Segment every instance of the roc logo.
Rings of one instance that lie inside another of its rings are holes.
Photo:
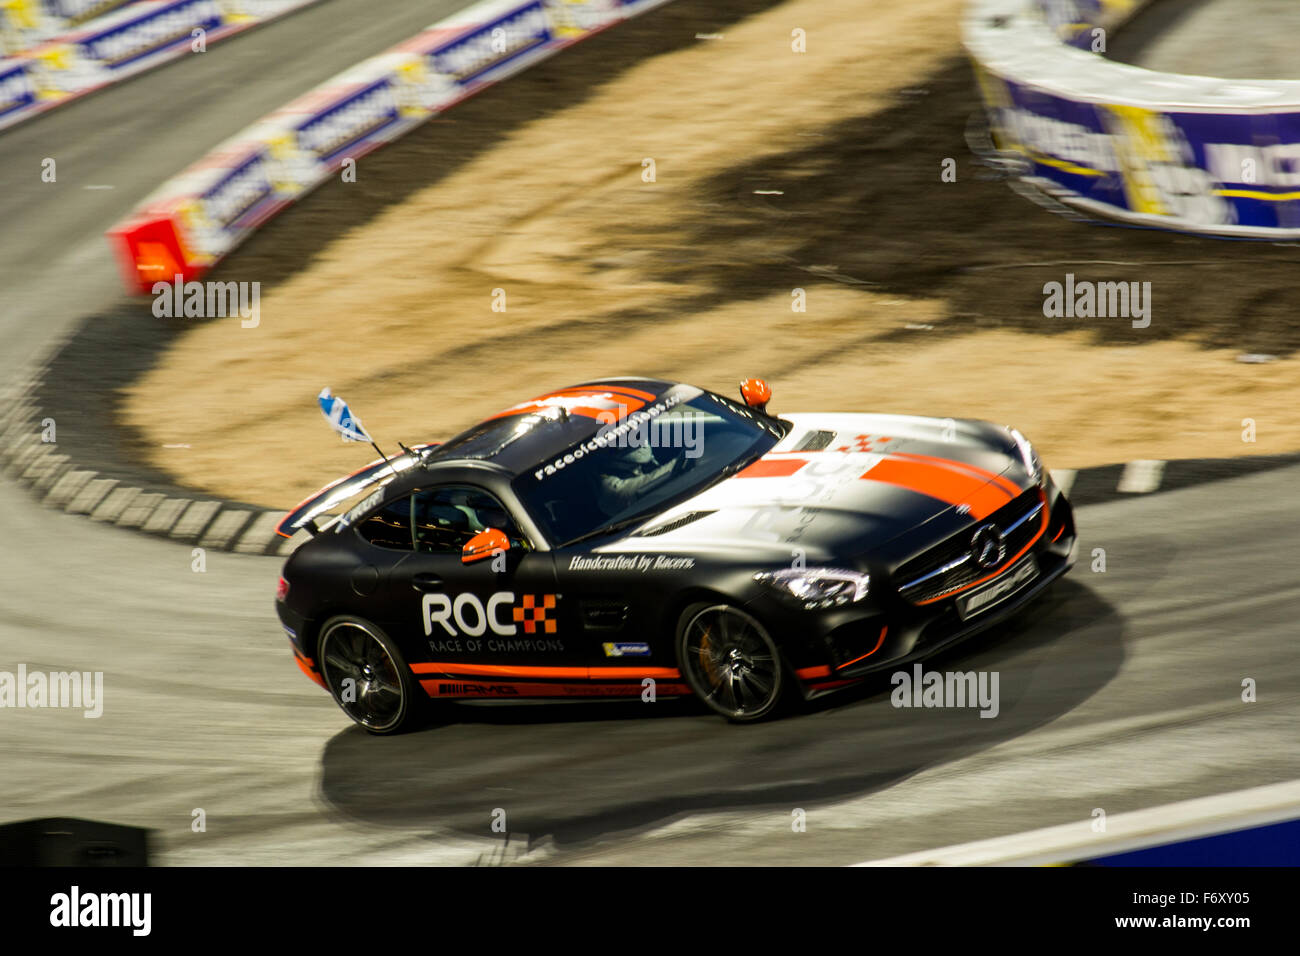
[[[860,434],[853,437],[848,444],[839,446],[834,450],[842,452],[871,452],[876,451],[878,446],[882,446],[891,440],[891,436],[874,436],[866,434]]]
[[[500,591],[492,594],[485,603],[474,593],[462,593],[454,597],[441,593],[424,594],[422,601],[422,614],[425,636],[431,636],[436,623],[450,636],[480,637],[488,630],[499,636],[515,636],[518,632],[517,623],[522,623],[526,634],[537,634],[539,623],[544,634],[556,633],[557,623],[550,613],[556,608],[556,594],[523,594],[518,605],[514,592]],[[512,610],[510,619],[504,620],[504,610],[508,607]]]
[[[538,624],[542,624],[543,633],[552,634],[556,632],[557,622],[547,614],[556,608],[556,596],[552,594],[534,595],[525,593],[522,597],[522,605],[513,609],[513,621],[523,623],[524,631],[527,635],[537,633]],[[537,604],[537,597],[541,598],[542,604]]]

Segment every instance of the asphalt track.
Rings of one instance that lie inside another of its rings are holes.
[[[885,681],[776,723],[733,728],[688,702],[455,708],[455,721],[394,739],[374,739],[351,727],[325,694],[299,674],[271,611],[277,560],[208,552],[204,572],[193,571],[190,547],[132,535],[40,508],[12,482],[0,482],[0,669],[104,671],[104,716],[91,720],[72,710],[0,711],[0,821],[52,815],[80,816],[153,828],[158,863],[848,863],[1079,820],[1300,777],[1300,663],[1297,659],[1300,545],[1295,499],[1300,466],[1079,509],[1083,557],[1048,599],[1013,624],[928,663],[928,669],[997,671],[1001,712],[989,720],[970,710],[895,709]],[[360,57],[405,36],[454,6],[336,1],[212,48],[203,62],[172,65],[0,135],[0,265],[4,375],[43,350],[78,318],[121,294],[100,232],[158,181],[257,116]],[[276,71],[246,85],[238,74],[275,51]],[[217,116],[196,114],[212,85],[231,93]],[[59,183],[40,183],[39,159],[58,157]],[[1242,679],[1258,681],[1258,702],[1241,702]],[[1092,549],[1105,548],[1107,571],[1091,571]],[[792,832],[793,810],[807,811],[807,832]],[[505,812],[506,835],[490,830],[497,809]],[[205,812],[206,832],[191,830],[195,809]]]
[[[1079,509],[1084,560],[1047,600],[1009,627],[927,664],[929,669],[998,671],[1001,712],[989,720],[972,710],[894,709],[886,682],[775,723],[732,727],[686,702],[455,707],[455,721],[387,740],[350,728],[324,692],[300,676],[270,612],[277,560],[208,553],[206,572],[192,571],[190,549],[35,508],[19,488],[0,484],[0,574],[0,669],[104,671],[104,714],[95,720],[70,710],[10,710],[0,742],[0,819],[69,814],[155,828],[161,863],[468,863],[501,861],[659,863],[847,863],[1088,818],[1095,807],[1114,813],[1300,777],[1300,661],[1295,653],[1300,586],[1294,493],[1300,467]],[[509,842],[489,829],[496,809],[504,810]],[[1258,702],[1241,702],[1241,680],[1257,680]],[[1107,571],[1091,572],[1091,551],[1106,550]],[[807,833],[791,832],[795,808],[807,811]],[[193,810],[206,812],[207,832],[190,831]]]
[[[1084,553],[1106,548],[1107,571],[1078,567],[1051,599],[1009,629],[928,663],[926,669],[998,671],[1002,710],[987,720],[972,711],[895,709],[886,682],[806,715],[756,727],[730,727],[687,706],[645,720],[642,713],[654,705],[634,704],[561,723],[524,713],[483,723],[436,729],[391,743],[381,786],[359,772],[375,759],[362,734],[340,733],[323,751],[322,798],[355,820],[472,830],[483,826],[488,805],[505,807],[518,831],[530,835],[542,859],[607,863],[841,863],[1086,818],[1098,806],[1110,813],[1293,778],[1300,766],[1294,728],[1300,713],[1300,665],[1293,652],[1300,585],[1284,527],[1294,528],[1296,470],[1080,510]],[[1240,700],[1242,677],[1256,678],[1262,699],[1251,705]],[[807,833],[791,832],[792,809],[807,810]],[[1235,502],[1229,516],[1218,505]]]
[[[1161,0],[1144,8],[1116,34],[1108,46],[1107,57],[1160,72],[1213,76],[1236,79],[1300,79],[1300,50],[1294,41],[1295,29],[1300,20],[1300,11],[1292,0]]]

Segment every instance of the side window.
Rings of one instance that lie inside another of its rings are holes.
[[[411,511],[412,497],[406,496],[388,503],[359,522],[356,527],[358,532],[364,539],[377,546],[399,550],[412,550]]]
[[[495,497],[480,489],[468,486],[449,486],[418,491],[413,496],[412,524],[417,551],[429,553],[459,553],[467,542],[477,534],[489,528],[503,531],[510,539],[513,548],[527,547],[515,523],[505,508]]]
[[[386,504],[357,523],[357,531],[363,538],[376,546],[398,550],[417,550],[427,553],[459,554],[467,542],[478,533],[489,528],[503,531],[510,539],[513,548],[529,548],[507,510],[495,497],[480,489],[469,486],[446,486],[418,491]]]

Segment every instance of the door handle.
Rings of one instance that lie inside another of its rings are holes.
[[[417,573],[412,578],[412,586],[415,590],[422,591],[431,591],[440,588],[444,582],[440,576],[430,573]]]

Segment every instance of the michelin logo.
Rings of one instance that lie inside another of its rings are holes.
[[[603,643],[604,656],[613,658],[624,657],[647,657],[651,655],[651,649],[649,643],[637,642],[626,642],[622,643]]]

